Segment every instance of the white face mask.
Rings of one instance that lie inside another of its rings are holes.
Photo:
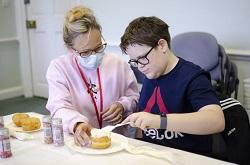
[[[100,65],[102,61],[103,57],[105,54],[105,52],[101,52],[103,53],[98,53],[91,55],[88,57],[82,58],[84,57],[77,56],[78,60],[78,61],[82,67],[89,69],[97,69]]]

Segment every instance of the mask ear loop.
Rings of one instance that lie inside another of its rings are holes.
[[[106,42],[102,34],[101,33],[101,38],[103,42],[103,43],[107,43]]]

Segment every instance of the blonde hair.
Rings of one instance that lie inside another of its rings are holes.
[[[88,8],[83,6],[77,6],[73,8],[66,14],[63,27],[63,39],[66,45],[71,47],[73,43],[72,42],[73,39],[79,35],[87,32],[92,29],[96,29],[100,31],[101,31],[101,27],[97,21],[91,9]]]

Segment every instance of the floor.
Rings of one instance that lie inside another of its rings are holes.
[[[45,106],[47,102],[47,99],[38,97],[27,98],[23,97],[15,97],[17,98],[13,98],[4,100],[0,100],[0,116],[8,115],[13,113],[20,112],[35,112],[43,114],[48,114],[50,113],[46,110]]]

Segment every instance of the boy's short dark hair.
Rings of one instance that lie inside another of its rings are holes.
[[[156,46],[156,45],[160,39],[165,39],[167,42],[170,49],[170,42],[171,38],[168,30],[169,26],[165,22],[158,18],[153,16],[149,17],[140,17],[135,19],[131,22],[130,23],[126,29],[121,39],[120,47],[123,53],[126,53],[126,50],[129,45],[137,44],[140,45],[147,45],[152,47]]]

